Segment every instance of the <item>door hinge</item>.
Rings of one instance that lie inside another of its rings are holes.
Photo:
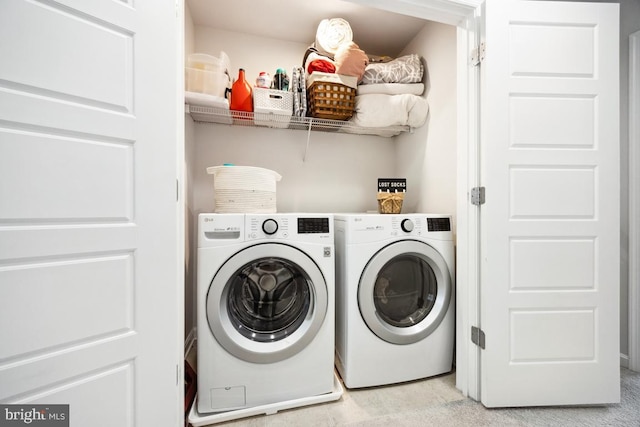
[[[471,51],[470,59],[471,63],[472,66],[476,66],[480,65],[483,60],[484,60],[486,52],[486,46],[484,42],[481,42],[479,46],[475,48]]]
[[[482,349],[485,349],[485,334],[480,328],[473,326],[471,328],[471,341]]]
[[[485,203],[485,187],[476,187],[472,188],[470,193],[471,203],[474,205],[479,206]]]

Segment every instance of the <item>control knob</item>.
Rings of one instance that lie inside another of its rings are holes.
[[[278,229],[278,224],[275,220],[271,219],[268,219],[263,222],[262,226],[262,230],[268,235],[272,235],[276,233]]]
[[[409,219],[403,219],[401,223],[401,227],[404,232],[409,232],[413,231],[414,227],[414,226],[413,222]]]

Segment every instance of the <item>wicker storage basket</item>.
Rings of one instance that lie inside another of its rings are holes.
[[[393,193],[389,192],[378,192],[377,198],[378,202],[378,212],[381,214],[399,214],[401,213],[404,197],[404,193],[400,192]]]
[[[342,120],[346,120],[352,117],[355,106],[356,89],[350,87],[339,83],[323,82],[318,81],[313,83],[307,88],[308,92],[308,97],[309,111],[312,117],[325,119]]]
[[[276,183],[282,178],[277,172],[267,169],[257,167],[224,165],[224,166],[207,167],[207,173],[214,175],[215,213],[276,213]]]

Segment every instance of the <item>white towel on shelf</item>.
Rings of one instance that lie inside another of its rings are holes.
[[[392,95],[378,94],[369,94],[356,96],[354,114],[350,120],[354,125],[365,127],[408,126],[415,128],[424,125],[426,122],[429,110],[428,103],[423,97],[409,94]]]
[[[316,34],[315,47],[321,53],[328,56],[333,57],[338,48],[341,44],[353,41],[353,33],[349,23],[345,20],[341,18],[333,18],[331,19],[323,19],[318,26]]]
[[[375,84],[358,85],[357,92],[358,95],[375,94],[383,94],[392,95],[403,94],[422,95],[424,91],[424,83],[379,83]]]

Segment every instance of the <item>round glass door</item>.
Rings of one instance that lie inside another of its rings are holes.
[[[387,246],[374,255],[363,271],[358,291],[358,300],[361,313],[368,327],[381,339],[396,344],[410,344],[421,340],[433,332],[443,319],[449,306],[451,295],[451,279],[445,261],[437,251],[427,244],[416,241],[401,241]]]
[[[240,334],[249,339],[260,342],[272,342],[280,340],[293,334],[308,315],[311,304],[311,297],[310,280],[307,274],[296,265],[282,258],[270,257],[259,259],[246,264],[228,281],[227,309],[231,323]]]
[[[250,247],[234,255],[222,266],[213,279],[207,297],[207,314],[210,328],[218,342],[230,353],[245,360],[257,363],[269,363],[285,359],[299,352],[313,339],[323,322],[327,309],[327,297],[326,282],[316,264],[303,252],[283,244],[263,244]]]

